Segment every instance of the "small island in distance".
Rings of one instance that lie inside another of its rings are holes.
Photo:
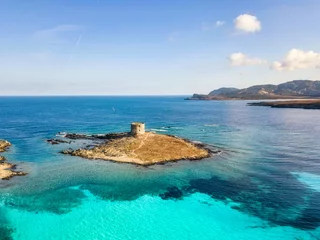
[[[211,91],[209,94],[195,94],[191,97],[185,99],[188,100],[252,100],[275,99],[305,99],[320,98],[320,81],[302,80],[296,80],[288,82],[277,85],[271,85],[273,84],[250,86],[252,87],[242,89],[232,88],[222,88]]]

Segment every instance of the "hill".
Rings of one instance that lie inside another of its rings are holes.
[[[216,100],[239,99],[247,100],[262,99],[279,99],[302,98],[320,98],[320,81],[302,80],[296,80],[276,85],[269,84],[265,85],[257,85],[242,89],[232,88],[222,88],[211,91],[208,95],[195,94],[186,100]]]

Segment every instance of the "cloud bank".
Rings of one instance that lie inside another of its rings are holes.
[[[299,69],[309,69],[320,68],[320,53],[319,53],[312,51],[305,51],[298,49],[292,49],[286,54],[285,58],[281,61],[276,61],[272,63],[271,67],[273,70],[282,71],[291,71]]]

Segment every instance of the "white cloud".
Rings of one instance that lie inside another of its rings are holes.
[[[219,21],[221,20],[217,21],[216,21],[215,25],[216,27],[220,27],[224,25],[225,23],[225,21]]]
[[[289,51],[285,57],[281,62],[277,61],[272,63],[271,68],[275,70],[282,71],[290,71],[298,69],[316,68],[320,68],[320,53],[319,53],[312,51],[305,51],[297,49],[293,49]]]
[[[232,66],[241,66],[258,65],[262,65],[267,63],[268,62],[262,59],[256,58],[251,58],[244,54],[245,53],[238,52],[240,53],[234,53],[229,56],[229,58],[228,58]]]
[[[242,14],[244,15],[240,15],[234,20],[234,24],[236,29],[241,31],[244,32],[252,33],[260,31],[262,27],[261,28],[261,23],[256,16],[251,15],[247,14]]]

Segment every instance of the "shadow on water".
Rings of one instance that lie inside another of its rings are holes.
[[[4,200],[4,204],[8,207],[25,210],[36,213],[45,211],[57,214],[64,214],[70,212],[74,208],[79,206],[85,197],[84,193],[81,190],[69,188],[64,188],[60,189],[57,189],[53,191],[49,191],[41,193],[35,195],[25,196],[20,196],[6,197]]]
[[[230,180],[224,180],[214,176],[209,179],[195,179],[190,181],[189,184],[181,188],[173,187],[168,188],[164,193],[160,194],[160,197],[165,200],[172,199],[180,200],[184,197],[197,192],[206,194],[217,200],[224,201],[227,205],[231,201],[239,204],[231,207],[240,211],[260,218],[267,221],[272,225],[289,226],[305,230],[317,229],[320,225],[320,211],[319,207],[320,201],[320,193],[311,191],[290,175],[285,176],[286,181],[280,183],[271,179],[261,184],[250,177],[244,177],[240,179]]]
[[[13,238],[12,239],[11,235],[14,231],[10,226],[7,220],[4,208],[2,207],[0,207],[0,240],[12,240]]]
[[[56,214],[65,214],[79,206],[86,197],[83,190],[87,190],[100,199],[110,201],[132,201],[144,195],[159,196],[164,200],[174,200],[178,201],[194,193],[204,193],[216,200],[223,201],[234,209],[259,218],[268,221],[270,225],[289,226],[304,230],[312,230],[320,227],[320,193],[312,190],[302,183],[287,170],[283,169],[251,172],[246,169],[246,174],[241,174],[234,178],[234,174],[220,175],[217,169],[225,164],[229,165],[230,161],[226,162],[223,155],[211,161],[187,162],[174,163],[168,166],[155,166],[148,168],[141,168],[129,165],[120,165],[112,163],[84,161],[83,169],[78,166],[80,175],[63,174],[63,176],[71,176],[71,178],[61,178],[55,187],[51,178],[56,179],[54,174],[47,181],[41,180],[48,184],[36,186],[34,190],[31,185],[26,183],[25,187],[31,187],[22,194],[20,186],[19,191],[5,194],[1,198],[6,207],[30,211],[36,213],[44,211]],[[10,234],[11,229],[0,223],[0,231],[4,231],[3,236]],[[88,170],[91,165],[96,168],[92,175]],[[30,178],[30,183],[39,180],[39,175],[36,179]],[[220,171],[226,171],[222,167]],[[79,186],[78,188],[71,186]]]
[[[79,188],[66,187],[30,195],[31,196],[8,197],[4,198],[4,202],[7,207],[31,211],[35,213],[45,211],[57,214],[64,214],[70,212],[73,208],[78,207],[86,197],[82,190],[87,190],[101,199],[109,201],[132,201],[144,195],[160,196],[164,200],[183,200],[183,198],[194,193],[201,193],[206,194],[216,200],[222,201],[230,205],[234,209],[250,215],[258,217],[269,222],[270,225],[289,226],[304,230],[311,230],[320,227],[320,193],[311,190],[306,186],[300,182],[292,175],[288,173],[280,172],[281,180],[275,176],[270,177],[244,176],[240,178],[224,178],[216,176],[212,176],[208,178],[192,178],[187,181],[179,182],[178,178],[165,179],[161,178],[143,178],[133,181],[126,179],[117,178],[107,183],[91,183],[81,184]],[[1,231],[5,231],[9,234],[10,230],[1,227]]]

